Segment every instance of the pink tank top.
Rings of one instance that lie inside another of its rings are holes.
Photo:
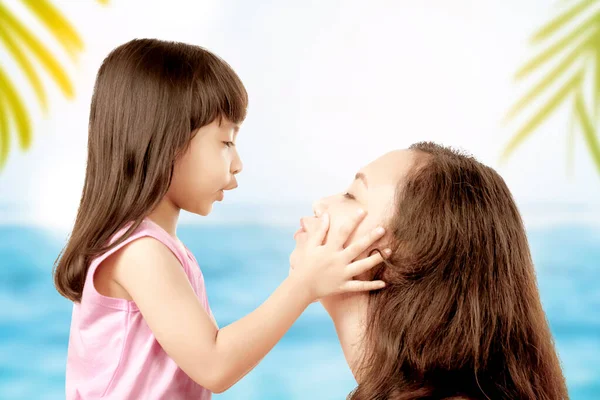
[[[207,312],[212,316],[205,289],[203,276],[195,259],[188,249],[182,250],[173,237],[149,219],[145,219],[127,240],[92,261],[88,271],[80,303],[75,303],[73,308],[68,351],[66,374],[66,396],[67,400],[104,398],[111,399],[194,399],[207,400],[211,398],[211,393],[188,377],[165,352],[157,341],[134,302],[123,299],[106,297],[97,292],[93,284],[93,277],[96,270],[106,258],[127,244],[141,237],[153,237],[168,247],[180,262],[199,300]],[[111,243],[126,231],[128,225],[113,236]]]

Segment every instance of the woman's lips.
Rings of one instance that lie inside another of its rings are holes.
[[[306,225],[304,223],[303,219],[300,219],[300,223],[301,227],[295,233],[293,237],[295,240],[297,236],[303,232],[306,232]]]
[[[297,230],[293,236],[294,239],[296,239],[298,235],[302,233],[303,232],[305,231],[301,228],[298,231]]]

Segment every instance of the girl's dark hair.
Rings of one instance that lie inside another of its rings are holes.
[[[59,256],[54,269],[55,286],[62,295],[76,302],[80,301],[90,259],[126,239],[159,203],[168,191],[176,158],[185,151],[197,129],[223,117],[238,124],[244,120],[248,103],[247,93],[240,79],[228,64],[212,53],[198,46],[152,39],[141,39],[130,41],[114,49],[103,62],[98,72],[91,104],[89,124],[88,154],[84,187],[75,223],[67,244]],[[125,234],[111,246],[107,246],[109,238],[128,223],[134,222]]]

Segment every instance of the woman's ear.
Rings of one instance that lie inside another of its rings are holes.
[[[382,243],[382,240],[380,240],[360,255],[357,260],[366,258],[379,252],[381,253],[382,257],[386,257],[383,251],[386,248],[385,243]],[[368,281],[373,280],[375,275],[379,268],[377,266],[355,277],[359,280]]]

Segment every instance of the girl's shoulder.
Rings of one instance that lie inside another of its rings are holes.
[[[169,251],[178,259],[180,263],[185,264],[185,258],[186,254],[178,240],[172,237],[161,227],[146,217],[140,225],[123,240],[120,240],[129,229],[132,223],[129,223],[114,234],[110,240],[110,244],[118,243],[92,261],[92,267],[96,266],[109,258],[114,258],[113,256],[126,254],[130,258],[138,259],[140,261],[147,261],[148,258],[160,254],[169,254],[164,251]]]
[[[125,237],[123,237],[131,227],[131,222],[114,234],[109,243],[115,245],[91,261],[84,287],[84,298],[94,300],[98,303],[120,309],[137,309],[136,305],[132,304],[135,290],[142,290],[153,282],[164,281],[170,277],[179,275],[182,269],[186,276],[185,282],[192,281],[193,273],[190,269],[185,255],[177,245],[176,240],[154,223],[144,220],[135,230]],[[152,287],[145,292],[153,292]]]

